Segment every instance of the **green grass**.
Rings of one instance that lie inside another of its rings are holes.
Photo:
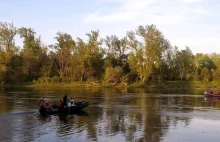
[[[140,82],[136,82],[127,86],[126,84],[121,83],[117,84],[113,84],[103,83],[98,82],[84,81],[85,82],[80,82],[62,83],[35,83],[37,84],[31,83],[13,84],[8,84],[3,86],[16,86],[35,87],[51,87],[66,88],[79,87],[83,87],[104,88],[113,88],[111,87],[124,88],[130,87],[139,88],[206,88],[210,86],[213,88],[220,88],[220,81],[204,82],[206,81],[166,81],[162,83],[161,83],[154,81],[150,81],[146,83]]]

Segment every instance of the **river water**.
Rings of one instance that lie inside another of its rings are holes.
[[[75,141],[79,142],[90,141],[111,142],[135,141],[158,142],[220,142],[220,100],[206,100],[201,94],[205,91],[202,89],[188,90],[172,89],[168,90],[146,89],[105,89],[91,88],[87,89],[83,88],[63,89],[46,88],[42,89],[24,88],[3,88],[0,92],[0,141],[19,141],[17,142],[32,141],[36,142],[43,141],[60,141]],[[63,116],[55,115],[47,117],[40,117],[38,110],[39,107],[38,102],[42,96],[55,103],[67,93],[69,97],[74,97],[75,101],[80,101],[84,100],[89,102],[89,106],[83,112],[79,114]]]

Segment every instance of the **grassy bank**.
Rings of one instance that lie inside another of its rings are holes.
[[[83,88],[91,88],[89,87],[96,88],[104,88],[117,87],[121,88],[122,86],[123,88],[127,86],[126,85],[121,83],[117,84],[109,84],[105,83],[89,82],[73,82],[69,83],[51,83],[41,84],[37,84],[25,85],[28,87],[51,87],[66,88],[74,88],[72,87],[78,88],[76,87]]]
[[[42,84],[30,85],[28,86],[35,87],[41,87],[45,86],[52,87],[121,87],[125,88],[127,87],[144,88],[206,88],[209,86],[211,86],[213,88],[219,88],[220,86],[220,81],[205,82],[203,81],[167,81],[162,83],[154,82],[151,81],[147,83],[138,82],[128,85],[123,83],[115,84],[100,83],[90,82],[83,82],[65,83],[47,84]]]
[[[206,88],[210,86],[213,88],[219,88],[220,86],[220,81],[214,81],[210,82],[202,81],[167,81],[164,85],[165,88]]]
[[[129,87],[144,88],[206,88],[210,86],[213,88],[220,88],[220,81],[204,82],[206,81],[166,81],[162,83],[155,82],[141,83],[136,83],[129,85]]]
[[[203,81],[166,81],[162,83],[150,81],[146,83],[138,82],[128,85],[124,83],[115,84],[111,84],[95,82],[80,82],[62,83],[41,83],[35,84],[31,83],[15,84],[7,84],[3,86],[14,86],[35,87],[33,88],[42,87],[46,87],[65,88],[74,88],[72,87],[87,88],[91,87],[96,88],[94,87],[101,88],[108,88],[112,87],[123,88],[128,88],[132,87],[139,88],[206,88],[210,86],[213,88],[220,88],[220,81],[205,82]]]

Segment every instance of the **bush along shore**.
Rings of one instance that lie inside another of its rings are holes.
[[[68,88],[75,87],[96,87],[101,88],[110,87],[129,88],[133,88],[131,87],[138,88],[165,88],[169,89],[169,88],[173,89],[184,88],[207,88],[211,86],[213,88],[220,88],[220,81],[213,81],[209,82],[203,81],[168,81],[160,82],[150,81],[146,83],[138,82],[132,83],[124,82],[120,82],[116,83],[114,82],[110,83],[94,81],[73,82],[70,82],[72,81],[62,83],[58,82],[53,82],[47,81],[45,82],[41,80],[41,82],[37,81],[34,81],[34,83],[24,85],[26,86],[33,87],[64,87]]]

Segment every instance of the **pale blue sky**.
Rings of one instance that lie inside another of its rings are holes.
[[[70,33],[74,38],[79,37],[84,38],[86,33],[94,30],[99,29],[102,37],[109,35],[115,34],[121,37],[126,35],[127,30],[135,30],[140,25],[144,25],[155,24],[162,31],[166,38],[170,41],[172,45],[176,45],[180,47],[180,49],[185,48],[185,46],[189,46],[194,53],[201,52],[208,53],[215,52],[220,53],[220,15],[219,17],[220,9],[220,0],[80,0],[19,0],[0,0],[0,21],[13,22],[18,27],[24,26],[33,28],[42,37],[42,41],[46,44],[50,44],[54,43],[54,39],[53,39],[58,31]],[[20,45],[22,41],[16,40],[19,45]]]

